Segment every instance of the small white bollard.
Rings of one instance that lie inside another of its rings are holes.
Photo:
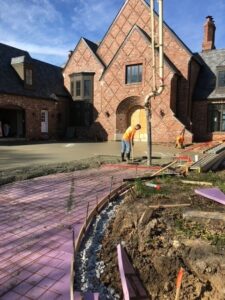
[[[198,155],[195,155],[194,158],[194,160],[196,163],[199,159]]]

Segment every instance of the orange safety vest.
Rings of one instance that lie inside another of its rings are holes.
[[[182,145],[184,141],[184,137],[185,136],[181,135],[177,137],[176,140],[177,143],[182,143]]]
[[[130,127],[129,126],[123,135],[123,140],[128,141],[132,141],[136,132],[136,129],[131,126]]]

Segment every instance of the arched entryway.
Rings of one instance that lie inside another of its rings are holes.
[[[9,105],[5,106],[0,106],[0,138],[21,138],[25,137],[25,110],[20,107],[12,105]]]
[[[139,132],[136,133],[135,140],[142,141],[146,141],[146,124],[145,111],[143,106],[143,102],[144,100],[140,97],[136,96],[132,96],[127,98],[120,102],[120,103],[117,108],[116,115],[116,138],[121,140],[123,132],[131,125],[141,124],[142,128]]]
[[[147,141],[147,126],[145,109],[144,108],[140,106],[135,106],[137,107],[132,108],[129,113],[129,124],[131,124],[133,126],[137,125],[135,124],[139,124],[141,125],[141,129],[135,133],[135,140],[138,141]]]

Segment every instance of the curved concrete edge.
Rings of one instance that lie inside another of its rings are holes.
[[[81,228],[79,233],[77,239],[73,241],[74,252],[73,257],[71,263],[71,270],[70,279],[71,277],[70,284],[70,300],[74,300],[74,299],[78,300],[83,299],[79,297],[79,292],[74,291],[74,285],[75,273],[74,266],[75,262],[75,258],[80,248],[82,241],[83,240],[88,229],[96,215],[113,199],[124,192],[129,189],[129,185],[126,183],[124,183],[115,189],[109,194],[102,199],[89,214],[85,223]],[[94,298],[83,298],[86,299],[91,299],[95,300],[100,299],[97,297],[99,297],[97,293],[93,294],[92,294]]]

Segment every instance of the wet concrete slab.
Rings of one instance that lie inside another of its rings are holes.
[[[77,143],[73,142],[65,143],[66,142],[58,143],[49,143],[49,142],[37,144],[15,145],[0,145],[0,169],[6,169],[31,166],[36,165],[51,164],[68,162],[76,160],[85,159],[98,156],[98,155],[109,156],[120,156],[121,146],[121,142],[111,141],[112,142],[86,143]],[[160,157],[165,162],[169,162],[174,154],[180,153],[181,149],[175,149],[174,145],[168,144],[164,145],[153,145],[153,151],[154,163],[158,163]],[[134,157],[139,157],[146,156],[147,150],[147,146],[146,142],[135,142],[134,149]]]

